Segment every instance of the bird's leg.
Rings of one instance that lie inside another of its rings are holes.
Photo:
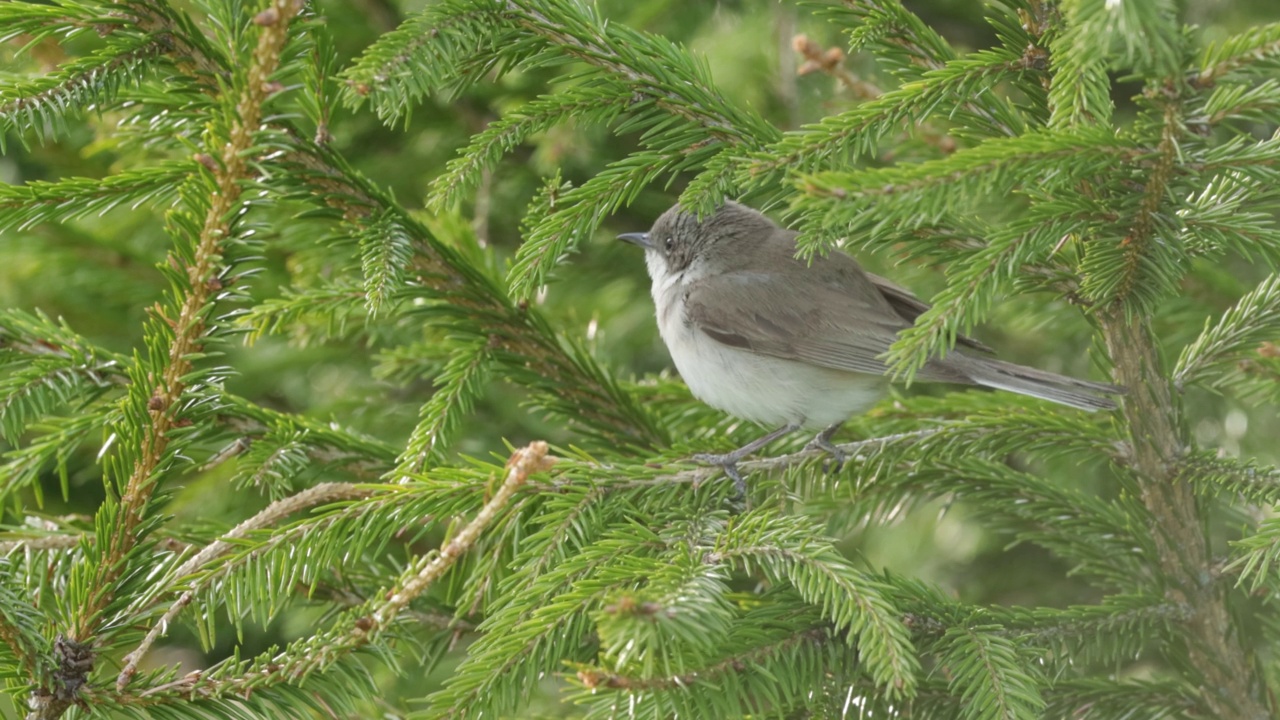
[[[746,493],[746,483],[736,466],[741,459],[767,445],[778,438],[799,428],[798,424],[791,423],[783,426],[729,453],[723,454],[696,454],[693,459],[699,462],[719,466],[734,483],[739,495],[745,499]]]
[[[838,472],[846,459],[845,453],[832,443],[831,439],[843,424],[843,420],[824,429],[806,446],[805,450],[818,449],[826,451],[832,458],[834,465],[830,468],[830,472]]]

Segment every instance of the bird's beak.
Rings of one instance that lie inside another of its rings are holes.
[[[649,233],[645,232],[639,233],[628,233],[620,234],[617,239],[636,245],[647,250],[654,249]]]

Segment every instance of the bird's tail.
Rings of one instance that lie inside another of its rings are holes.
[[[971,362],[964,368],[972,382],[986,387],[1003,390],[1047,400],[1087,411],[1110,410],[1116,407],[1115,401],[1107,397],[1125,393],[1123,388],[1109,384],[1082,380],[993,359],[967,356]]]

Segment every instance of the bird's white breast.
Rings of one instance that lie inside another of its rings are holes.
[[[685,318],[683,283],[697,279],[695,266],[683,274],[668,273],[661,259],[650,259],[649,268],[654,281],[652,289],[660,333],[680,374],[694,395],[708,404],[737,417],[767,425],[797,424],[808,427],[826,427],[844,420],[875,402],[883,392],[883,380],[877,377],[819,367],[800,362],[760,354],[723,344],[709,337]]]

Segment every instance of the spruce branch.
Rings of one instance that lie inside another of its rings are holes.
[[[1250,28],[1242,33],[1227,38],[1206,48],[1199,61],[1200,71],[1191,77],[1194,87],[1212,87],[1220,78],[1234,72],[1251,71],[1257,66],[1262,71],[1273,69],[1280,56],[1280,22]]]
[[[486,342],[456,352],[436,379],[438,387],[421,411],[422,420],[415,428],[400,458],[393,477],[425,470],[430,459],[441,459],[443,448],[448,447],[462,420],[470,411],[487,382],[493,361],[493,353]]]
[[[413,65],[444,87],[466,80],[455,66],[456,62],[480,62],[486,66],[503,63],[517,53],[526,59],[551,49],[624,81],[641,100],[649,100],[664,111],[704,128],[712,138],[730,144],[749,143],[776,134],[771,125],[754,113],[740,110],[725,100],[709,81],[706,69],[665,38],[638,32],[622,25],[604,23],[581,5],[565,2],[546,3],[527,0],[470,0],[450,3],[417,16],[403,28],[371,47],[348,73],[348,103],[357,104],[371,96],[385,119],[395,119],[408,108],[404,100],[420,96],[427,89],[417,80],[409,79],[405,67]],[[517,41],[504,46],[499,42],[514,33]]]
[[[333,150],[294,136],[293,152],[281,159],[293,170],[292,178],[303,181],[311,192],[310,198],[338,211],[347,222],[362,224],[382,212],[392,212],[402,232],[413,239],[415,250],[410,267],[417,285],[434,302],[422,309],[428,321],[444,325],[459,338],[470,336],[479,343],[491,343],[495,360],[540,393],[540,403],[570,420],[590,418],[592,427],[604,429],[603,435],[616,442],[644,446],[665,443],[665,433],[631,395],[622,390],[608,371],[557,335],[539,310],[528,303],[514,300],[499,283],[439,239],[377,187],[346,164]]]
[[[1172,286],[1178,276],[1164,268],[1172,259],[1167,257],[1170,251],[1158,241],[1161,228],[1159,216],[1166,202],[1179,158],[1181,141],[1186,132],[1181,104],[1170,99],[1156,101],[1161,119],[1160,138],[1137,210],[1125,235],[1120,239],[1098,238],[1090,243],[1081,266],[1083,277],[1081,291],[1085,298],[1099,305],[1121,302],[1131,303],[1134,308],[1146,308],[1172,291]]]
[[[0,540],[0,555],[5,555],[15,551],[66,550],[78,547],[81,542],[89,537],[81,532],[73,534],[44,534],[36,536]],[[4,533],[0,538],[13,538],[17,533]]]
[[[599,504],[606,495],[605,489],[598,486],[586,487],[574,487],[578,484],[557,482],[555,491],[542,490],[545,494],[544,517],[552,521],[544,523],[540,530],[528,539],[529,551],[519,573],[524,579],[513,581],[509,586],[511,593],[520,593],[530,588],[543,573],[560,562],[577,549],[586,546],[597,533],[591,533],[589,529],[602,525]]]
[[[1087,123],[1109,124],[1114,106],[1111,96],[1111,84],[1107,74],[1108,54],[1102,50],[1106,40],[1086,17],[1087,9],[1096,14],[1096,4],[1081,2],[1063,3],[1066,27],[1050,39],[1051,60],[1050,89],[1048,98],[1051,111],[1049,126],[1053,128],[1075,127]]]
[[[121,21],[155,38],[165,45],[168,56],[185,75],[192,78],[211,95],[220,92],[220,83],[230,79],[232,64],[225,53],[212,42],[194,20],[179,8],[167,3],[160,3],[149,0],[117,0],[116,4],[122,11]]]
[[[202,349],[207,328],[204,319],[213,291],[210,280],[216,277],[223,244],[231,234],[230,222],[247,170],[246,152],[253,146],[270,80],[288,36],[288,21],[302,8],[298,0],[278,0],[256,18],[261,30],[245,82],[238,97],[228,142],[221,150],[221,163],[212,172],[218,189],[211,200],[186,275],[188,285],[181,296],[164,363],[145,403],[149,422],[142,430],[141,447],[131,450],[133,463],[117,505],[104,509],[112,513],[112,524],[100,528],[101,536],[98,561],[91,571],[87,597],[75,610],[67,641],[78,648],[93,640],[120,579],[126,574],[128,557],[138,541],[138,537],[176,421],[175,411],[187,386],[187,377],[193,369],[192,358]],[[29,720],[60,717],[74,700],[79,686],[70,686],[51,692],[41,688],[31,694]]]
[[[438,212],[457,203],[464,193],[474,189],[486,172],[493,170],[501,158],[533,135],[570,120],[580,129],[596,124],[609,124],[636,101],[626,86],[610,78],[593,78],[580,85],[556,94],[541,97],[492,123],[484,131],[473,136],[467,146],[459,150],[459,157],[451,161],[443,173],[431,181],[429,207]]]
[[[720,149],[703,162],[702,153],[698,152],[701,170],[688,184],[678,199],[680,206],[701,216],[711,214],[728,199],[735,197],[742,190],[737,179],[740,173],[740,160],[737,148],[730,146]]]
[[[411,568],[403,574],[394,591],[385,600],[371,608],[368,616],[372,621],[372,627],[365,628],[357,627],[356,640],[362,643],[388,624],[414,599],[421,594],[474,545],[480,535],[506,506],[514,495],[528,480],[530,475],[546,471],[554,465],[555,459],[549,456],[547,443],[538,441],[516,451],[508,462],[506,478],[475,518],[447,543],[439,552],[418,568]]]
[[[906,630],[892,605],[882,584],[850,567],[829,544],[814,539],[821,537],[820,530],[802,518],[778,517],[755,511],[744,516],[720,538],[708,557],[710,562],[723,563],[750,573],[757,570],[778,582],[788,582],[809,603],[821,608],[825,616],[856,645],[871,677],[890,696],[911,698],[918,678],[919,663]]]
[[[279,297],[270,298],[254,305],[237,319],[237,324],[247,331],[246,342],[254,344],[267,335],[288,333],[292,341],[303,347],[327,339],[352,337],[366,330],[370,317],[366,288],[353,282],[333,282],[316,287],[301,289],[286,288]]]
[[[93,344],[60,321],[55,322],[40,313],[30,314],[17,310],[0,311],[0,359],[23,367],[0,380],[0,406],[15,404],[0,420],[0,428],[14,434],[22,427],[35,426],[43,433],[31,442],[6,454],[5,493],[30,484],[49,458],[58,457],[60,464],[92,431],[100,428],[110,408],[102,403],[112,398],[111,389],[131,386],[131,359]],[[367,480],[391,468],[397,451],[393,446],[336,425],[271,410],[215,388],[204,386],[187,390],[193,401],[213,409],[213,419],[221,429],[237,435],[232,443],[207,461],[201,470],[257,447],[257,451],[245,454],[251,459],[274,440],[285,438],[310,460],[341,465]],[[64,401],[78,403],[78,413],[69,417],[37,419]],[[32,382],[56,383],[53,396],[32,394]],[[63,396],[62,386],[77,391]],[[250,470],[246,461],[240,475]],[[256,471],[270,471],[260,465]]]
[[[951,61],[944,66],[843,113],[828,117],[818,123],[784,135],[780,140],[753,153],[749,162],[742,167],[739,182],[750,187],[779,181],[778,174],[785,171],[816,171],[825,166],[843,164],[853,157],[872,154],[884,136],[927,119],[950,98],[987,97],[989,87],[1011,75],[1030,69],[1025,56],[1002,50],[983,51]],[[983,128],[988,135],[1016,136],[1025,131],[1025,120],[1011,111],[994,112],[983,109],[983,115],[991,117],[992,127]],[[963,108],[972,112],[980,109],[970,100]]]
[[[1275,124],[1280,116],[1280,81],[1270,78],[1257,85],[1253,86],[1241,84],[1224,84],[1217,86],[1194,116],[1202,119],[1208,126],[1216,126],[1230,120],[1240,120],[1252,122],[1269,122]]]
[[[941,640],[941,671],[949,677],[949,690],[963,699],[962,718],[974,720],[1032,720],[1039,718],[1045,704],[1037,688],[1044,682],[1033,670],[1028,670],[1014,642],[1000,635],[997,627],[961,627],[949,629]]]
[[[1019,278],[1046,271],[1045,261],[1054,240],[1060,241],[1085,225],[1086,219],[1053,213],[1058,208],[1053,204],[1030,211],[1025,219],[993,232],[986,246],[953,264],[946,288],[935,296],[931,307],[915,319],[912,326],[902,331],[890,350],[893,376],[910,381],[929,358],[951,351],[956,334],[966,332],[983,319],[989,310],[987,300],[1009,290]]]
[[[30,315],[18,310],[0,311],[0,363],[12,366],[8,375],[0,380],[0,435],[15,445],[23,431],[36,421],[52,413],[56,407],[73,406],[83,409],[125,382],[122,369],[129,363],[124,357],[91,345],[86,342],[63,323],[54,323],[42,313]],[[0,496],[9,491],[9,483],[0,482]]]
[[[72,348],[69,352],[39,355],[24,367],[12,370],[0,383],[0,435],[14,445],[25,429],[35,421],[52,413],[55,408],[70,406],[83,408],[118,386],[116,374],[118,361],[115,357],[101,358]],[[5,490],[0,486],[0,495]]]
[[[1174,386],[1181,391],[1190,383],[1204,382],[1212,387],[1230,386],[1239,376],[1232,371],[1248,352],[1258,352],[1264,343],[1280,336],[1280,274],[1272,274],[1244,296],[1215,322],[1208,318],[1200,337],[1182,350],[1172,376]]]
[[[1280,503],[1280,468],[1261,466],[1252,461],[1225,457],[1213,450],[1187,454],[1180,461],[1177,474],[1179,481],[1194,484],[1198,492],[1210,495],[1225,493],[1234,493],[1260,505],[1272,505]]]
[[[801,175],[797,180],[798,188],[814,199],[801,206],[841,213],[841,219],[856,213],[840,205],[847,203],[855,208],[859,203],[893,201],[901,195],[913,201],[930,200],[934,208],[948,199],[971,198],[974,193],[1002,194],[1010,184],[1025,180],[1028,164],[1063,171],[1058,161],[1071,158],[1070,178],[1053,178],[1054,184],[1069,185],[1070,179],[1085,178],[1113,169],[1114,163],[1142,161],[1148,152],[1110,128],[1086,128],[1067,131],[1038,131],[1007,138],[992,139],[943,158],[915,164],[841,172],[830,171]],[[925,215],[936,215],[939,211],[926,209]],[[935,196],[926,199],[925,191]]]
[[[60,320],[56,322],[40,312],[30,313],[12,309],[0,311],[0,365],[9,365],[10,371],[0,382],[0,430],[13,443],[24,430],[35,429],[43,433],[26,445],[4,454],[5,465],[0,466],[0,496],[6,496],[28,486],[39,489],[36,480],[48,461],[56,458],[64,494],[68,491],[66,460],[92,431],[100,428],[115,389],[128,383],[125,370],[129,365],[129,359],[90,343]],[[69,417],[51,418],[54,409],[73,405],[77,411]]]
[[[257,514],[241,523],[217,540],[198,551],[167,575],[173,579],[163,584],[170,585],[194,574],[234,548],[237,542],[254,531],[272,527],[289,516],[318,505],[369,497],[371,489],[343,483],[324,483],[304,490],[292,496],[274,502]],[[116,680],[116,692],[123,692],[137,671],[138,666],[152,646],[167,630],[180,613],[195,600],[199,587],[193,587],[184,592],[152,626],[137,647],[123,658],[124,665]],[[206,576],[202,583],[207,584],[213,576]]]
[[[109,30],[124,23],[124,19],[103,17],[93,6],[68,3],[44,4],[29,2],[9,2],[0,5],[0,43],[7,43],[24,36],[30,36],[24,46],[24,50],[43,40],[56,36],[69,40],[87,32]]]
[[[1066,20],[1081,31],[1081,39],[1087,40],[1093,52],[1109,59],[1109,67],[1116,70],[1134,70],[1144,77],[1161,81],[1179,77],[1184,59],[1186,41],[1178,22],[1178,10],[1174,0],[1155,0],[1143,3],[1109,2],[1105,0],[1072,0],[1064,3]]]
[[[805,630],[727,658],[711,666],[700,668],[683,674],[664,677],[631,676],[609,671],[602,668],[584,666],[577,670],[576,677],[583,687],[591,691],[602,689],[621,690],[636,694],[656,691],[689,690],[708,683],[715,684],[722,682],[725,675],[742,673],[748,668],[771,656],[787,653],[795,646],[804,644],[819,645],[836,641],[825,627]]]
[[[1060,663],[1077,664],[1086,661],[1114,664],[1138,656],[1152,644],[1163,644],[1176,637],[1181,623],[1190,619],[1190,608],[1151,593],[1109,595],[1096,605],[1074,605],[1063,609],[1051,608],[1004,607],[996,605],[965,605],[919,582],[890,576],[894,591],[894,601],[904,612],[904,621],[925,653],[946,652],[954,635],[964,630],[999,636],[1015,643],[1023,660],[1051,668]]]
[[[158,586],[158,593],[143,598],[134,609],[149,614],[160,600],[180,588],[185,588],[163,614],[163,618],[176,619],[183,610],[201,600],[200,632],[210,641],[213,637],[213,611],[224,604],[233,620],[243,617],[243,612],[252,611],[267,623],[302,584],[309,596],[319,584],[320,574],[340,563],[340,558],[328,557],[330,562],[323,564],[316,558],[322,554],[333,556],[335,548],[324,543],[340,536],[345,543],[336,549],[343,555],[360,556],[368,545],[384,545],[389,536],[384,517],[378,525],[367,529],[357,526],[362,521],[379,522],[378,513],[387,513],[388,505],[404,495],[395,487],[326,483],[276,502],[263,513],[241,523],[237,538],[227,534],[201,550],[203,567],[185,563],[186,579],[173,572],[165,572],[166,582]],[[334,503],[335,508],[279,528],[270,526],[288,517],[288,511],[305,509],[308,503]],[[147,637],[152,644],[168,629],[163,621],[154,623]],[[243,596],[250,588],[262,604],[242,608]],[[280,571],[270,582],[260,582],[261,572],[268,567]],[[313,551],[299,558],[302,547]],[[468,497],[475,498],[480,492],[467,492]]]
[[[955,57],[955,53],[948,42],[935,30],[922,21],[920,17],[906,9],[898,0],[843,0],[842,6],[828,10],[833,18],[848,28],[849,44],[852,53],[869,47],[878,50],[877,57],[892,60],[898,75],[909,75],[940,68]],[[846,13],[851,21],[843,22]]]
[[[391,213],[385,213],[369,222],[359,226],[357,237],[364,281],[364,294],[370,320],[386,309],[405,282],[404,272],[414,251],[412,238],[407,235]]]
[[[641,717],[737,717],[761,715],[784,716],[807,712],[819,714],[854,694],[874,696],[877,690],[859,671],[855,650],[833,636],[829,629],[807,617],[788,617],[768,606],[747,612],[738,622],[756,624],[759,629],[733,637],[717,656],[718,662],[704,662],[685,672],[672,668],[655,674],[636,674],[584,663],[576,665],[577,674],[569,680],[579,688],[570,698],[587,706],[586,717],[607,717],[621,705]]]
[[[1137,656],[1151,645],[1165,647],[1179,632],[1183,623],[1192,619],[1189,607],[1152,594],[1109,595],[1096,605],[1074,606],[1061,610],[1055,608],[1015,609],[1006,613],[984,609],[984,615],[989,614],[1003,621],[1003,633],[1020,644],[1045,650],[1045,660],[1051,662],[1068,658],[1067,662],[1077,662],[1088,659],[1104,663],[1118,663]]]
[[[544,442],[535,442],[516,451],[508,462],[503,482],[470,522],[437,552],[418,558],[403,571],[393,587],[362,606],[346,611],[328,631],[297,641],[280,653],[267,653],[248,663],[232,663],[207,674],[194,673],[178,681],[141,690],[137,694],[139,698],[196,697],[211,699],[228,698],[248,692],[259,692],[272,686],[301,684],[313,673],[326,671],[353,653],[375,642],[405,616],[408,605],[427,590],[475,544],[485,530],[507,507],[519,489],[527,483],[531,475],[547,470],[554,463]]]
[[[48,648],[40,629],[42,619],[30,601],[17,595],[7,583],[0,583],[0,657],[12,664],[16,675],[24,681],[36,681],[41,675]],[[9,553],[5,549],[0,552],[0,578],[8,574],[8,561],[2,557]]]
[[[1189,168],[1196,171],[1211,173],[1234,172],[1242,179],[1271,184],[1280,176],[1276,169],[1280,162],[1280,135],[1273,134],[1270,138],[1259,141],[1249,136],[1237,136],[1216,146],[1208,148],[1201,153],[1200,162],[1190,163]]]
[[[583,6],[566,3],[549,4],[532,0],[507,0],[504,4],[526,31],[542,37],[573,58],[622,78],[632,89],[664,110],[706,129],[714,139],[730,144],[756,145],[760,139],[770,139],[778,132],[766,121],[755,114],[735,108],[715,90],[705,66],[697,64],[665,38],[637,32],[621,25],[603,23],[586,13]]]
[[[1259,211],[1276,193],[1266,184],[1231,173],[1226,173],[1207,180],[1200,192],[1189,196],[1176,214],[1181,225],[1176,240],[1194,257],[1233,251],[1245,257],[1261,256],[1268,259],[1280,257],[1274,249],[1280,247],[1280,231],[1276,230],[1271,213]]]
[[[139,692],[118,693],[95,687],[87,688],[83,694],[86,704],[99,710],[135,720],[150,720],[156,717],[180,718],[183,714],[198,713],[211,717],[245,719],[266,717],[290,717],[302,712],[331,715],[357,713],[357,700],[374,698],[373,680],[362,666],[353,660],[335,667],[326,675],[324,683],[305,684],[307,678],[293,678],[282,674],[286,667],[277,660],[282,658],[260,656],[249,662],[224,663],[205,670],[195,670],[181,677],[152,685]],[[289,649],[302,653],[309,651],[295,643]],[[378,659],[386,659],[390,656],[384,651]]]
[[[1223,569],[1223,574],[1237,574],[1236,587],[1245,586],[1254,591],[1275,581],[1274,567],[1280,560],[1280,521],[1273,517],[1264,521],[1255,533],[1233,543],[1236,552],[1234,557]]]
[[[312,460],[324,455],[331,456],[332,461],[339,461],[343,453],[315,447],[320,443],[309,443],[306,430],[285,426],[272,427],[258,436],[242,435],[207,462],[205,467],[218,464],[229,455],[238,456],[237,471],[233,481],[241,485],[262,489],[271,497],[277,498],[291,490],[293,481],[309,468]],[[358,455],[347,459],[366,459]]]
[[[664,546],[654,532],[632,524],[611,526],[597,540],[524,584],[513,587],[521,594],[509,597],[490,612],[483,625],[484,630],[445,687],[428,698],[430,716],[442,719],[472,717],[478,712],[507,713],[531,692],[542,675],[562,669],[565,660],[584,661],[588,658],[576,641],[592,632],[589,614],[615,592],[635,586],[641,580],[634,565],[629,572],[609,572],[610,568],[630,557],[650,557]],[[564,642],[574,643],[567,651]]]
[[[1133,452],[1132,466],[1142,502],[1151,514],[1157,566],[1169,588],[1170,597],[1192,609],[1191,619],[1185,624],[1189,665],[1203,674],[1204,685],[1198,689],[1201,700],[1215,716],[1263,720],[1271,715],[1262,693],[1262,683],[1241,644],[1240,634],[1230,615],[1224,589],[1208,580],[1204,571],[1211,563],[1193,486],[1176,480],[1176,467],[1186,453],[1184,423],[1171,396],[1170,382],[1162,371],[1150,327],[1123,306],[1112,306],[1097,315],[1117,383],[1129,390],[1121,405]]]
[[[110,105],[122,90],[137,82],[144,66],[161,55],[165,49],[161,42],[151,38],[117,41],[89,56],[75,60],[52,75],[33,81],[0,83],[0,153],[6,152],[5,138],[11,131],[25,142],[28,134],[33,134],[43,143],[50,132],[57,136],[67,132],[66,111],[88,107]]]
[[[149,397],[148,408],[151,422],[144,430],[143,443],[120,498],[121,517],[108,535],[90,601],[79,609],[71,637],[82,640],[90,638],[110,597],[111,589],[123,569],[122,561],[136,541],[135,532],[142,520],[156,481],[155,472],[164,455],[176,418],[173,412],[187,387],[186,376],[194,369],[190,358],[201,350],[208,329],[203,318],[215,290],[210,281],[218,275],[223,242],[231,235],[230,218],[241,192],[241,181],[249,174],[246,153],[253,145],[268,91],[268,80],[274,71],[288,36],[288,21],[302,8],[298,0],[276,0],[258,18],[261,30],[250,68],[236,105],[236,117],[232,118],[230,134],[213,175],[218,188],[209,205],[193,256],[194,262],[185,268],[189,285],[173,320],[173,337],[169,344],[167,361]]]
[[[604,483],[610,489],[628,489],[666,485],[671,483],[699,485],[716,478],[722,474],[722,469],[712,466],[703,466],[685,470],[666,471],[667,466],[660,464],[645,478],[621,478]],[[771,457],[744,460],[737,465],[744,475],[756,473],[766,474],[777,473],[808,463],[813,463],[826,456],[826,451],[813,449]],[[852,458],[857,458],[865,451],[875,451],[901,443],[912,443],[943,431],[936,427],[835,445],[841,452]]]
[[[683,547],[677,546],[665,556],[666,562],[647,575],[644,587],[620,591],[593,616],[600,647],[598,654],[601,660],[616,669],[633,669],[647,676],[683,671],[713,660],[729,638],[739,611],[729,596],[729,571],[723,564],[706,561],[703,548],[696,543]]]
[[[1118,718],[1141,718],[1145,720],[1184,720],[1190,718],[1215,717],[1197,695],[1196,689],[1178,681],[1156,681],[1127,678],[1118,682],[1112,679],[1083,678],[1079,679],[1060,679],[1044,694],[1047,704],[1043,717],[1047,720],[1114,720]]]
[[[533,298],[563,257],[591,235],[607,217],[634,200],[641,191],[660,177],[676,171],[683,166],[697,166],[700,160],[716,150],[713,146],[699,146],[701,140],[696,140],[692,145],[674,150],[635,153],[608,166],[582,185],[555,195],[554,206],[549,205],[520,247],[508,275],[508,286],[513,296],[527,301]]]
[[[159,207],[172,201],[183,180],[195,171],[195,166],[189,162],[178,161],[162,163],[142,170],[126,171],[103,178],[72,178],[51,182],[34,181],[23,185],[0,185],[0,232],[21,231],[42,223],[63,222],[93,214],[102,215],[127,203],[132,210],[148,203]]]
[[[40,433],[25,445],[6,452],[0,465],[0,475],[4,480],[2,488],[5,494],[16,493],[20,488],[29,487],[37,491],[37,499],[41,499],[39,482],[51,461],[64,493],[69,496],[69,459],[89,439],[90,435],[101,430],[106,423],[110,408],[108,404],[109,396],[105,396],[101,401],[80,408],[75,414],[61,417],[47,417],[32,427]]]
[[[450,630],[456,635],[476,632],[476,625],[446,612],[429,610],[416,610],[406,607],[401,613],[404,618],[430,629],[439,630]],[[332,586],[318,583],[313,586],[299,587],[310,596],[323,598],[342,608],[348,609],[362,607],[368,604],[369,600],[367,596],[358,593],[352,588]]]
[[[1072,564],[1074,573],[1091,576],[1096,583],[1125,590],[1148,589],[1159,581],[1145,559],[1154,553],[1154,544],[1143,524],[1131,522],[1131,517],[1145,517],[1145,511],[1130,499],[1107,503],[1079,491],[1058,486],[1028,473],[1016,471],[999,460],[970,457],[933,461],[925,455],[891,466],[892,456],[856,467],[857,484],[839,494],[829,493],[825,503],[836,505],[853,503],[853,518],[888,521],[912,505],[936,498],[953,498],[969,501],[969,507],[996,530],[1003,531],[1018,540],[1037,544]]]
[[[347,462],[368,475],[377,475],[392,466],[396,453],[395,446],[332,422],[323,422],[266,408],[229,393],[220,393],[217,401],[218,419],[237,435],[237,441],[247,436],[251,440],[278,430],[296,432],[303,436],[309,455],[322,462]]]
[[[389,123],[407,115],[413,103],[433,91],[456,95],[495,66],[494,53],[513,46],[515,39],[510,18],[504,13],[502,3],[471,0],[454,0],[412,15],[364,51],[345,72],[344,98],[349,106],[357,107],[370,100],[378,116]]]

